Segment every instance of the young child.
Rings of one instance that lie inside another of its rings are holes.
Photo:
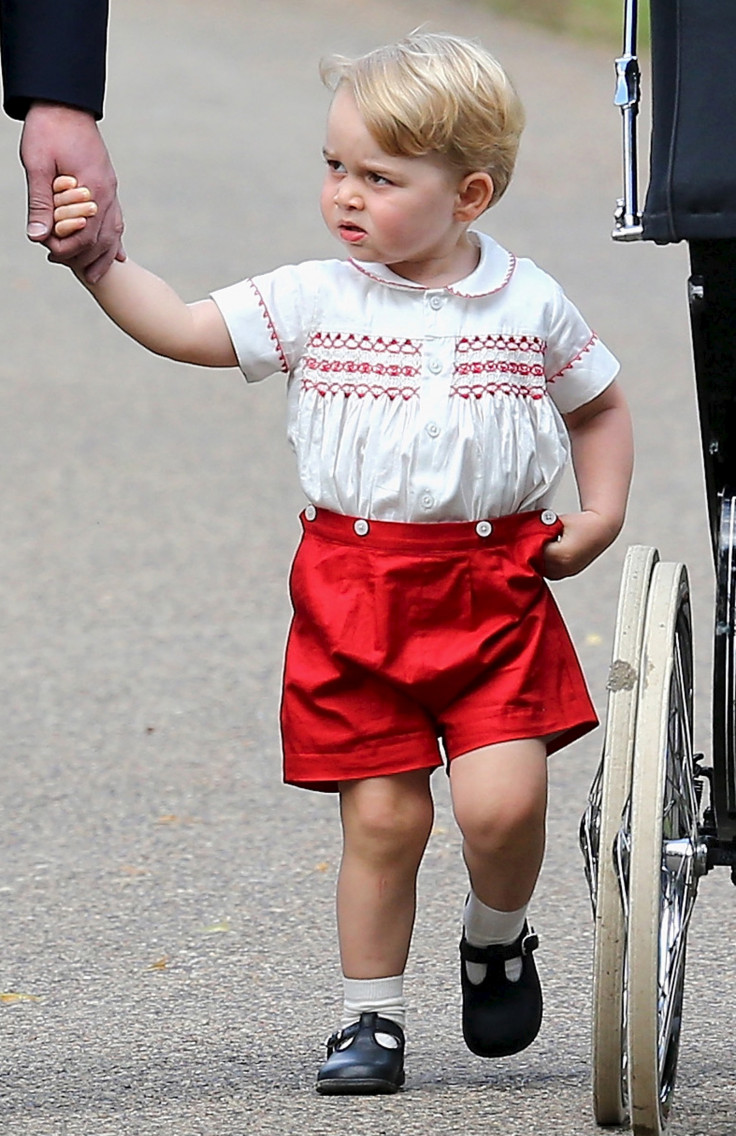
[[[288,428],[307,505],[291,579],[294,614],[286,655],[282,709],[284,780],[296,786],[339,793],[344,846],[337,888],[337,917],[344,984],[343,1027],[331,1037],[316,1086],[320,1093],[389,1093],[404,1084],[404,973],[414,921],[416,876],[433,821],[430,775],[445,759],[470,882],[460,946],[464,1038],[473,1053],[490,1057],[514,1053],[531,1044],[541,1024],[542,998],[533,956],[538,941],[525,917],[544,853],[548,755],[594,727],[596,718],[573,647],[543,576],[558,579],[580,572],[614,540],[623,522],[632,462],[629,414],[615,378],[617,363],[553,280],[528,260],[519,260],[471,225],[506,191],[524,120],[518,97],[498,63],[477,43],[448,35],[417,34],[352,61],[337,57],[322,68],[332,92],[324,148],[323,219],[349,258],[303,263],[240,282],[190,306],[133,261],[116,262],[90,292],[117,324],[150,350],[177,360],[216,367],[239,366],[249,382],[280,372],[287,376]],[[88,190],[65,176],[56,181],[56,233],[73,234],[96,209]],[[580,499],[579,511],[559,518],[548,507],[571,451]]]

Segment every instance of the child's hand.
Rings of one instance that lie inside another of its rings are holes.
[[[57,238],[66,238],[86,227],[86,219],[97,214],[97,203],[92,200],[90,190],[84,186],[78,186],[76,179],[70,176],[63,175],[55,178],[53,185],[54,223],[54,233]]]
[[[613,541],[618,533],[620,526],[612,525],[610,521],[599,514],[590,510],[561,516],[564,530],[559,539],[551,542],[545,547],[544,558],[544,575],[551,580],[559,580],[579,573],[601,554]]]

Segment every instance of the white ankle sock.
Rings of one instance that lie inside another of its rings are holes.
[[[343,976],[343,990],[344,1000],[342,1024],[343,1028],[357,1021],[362,1013],[374,1012],[396,1023],[403,1029],[405,1025],[406,1013],[406,1003],[403,992],[403,974],[396,976],[363,980],[351,979]],[[395,1044],[395,1039],[390,1035],[380,1035],[379,1040],[385,1045],[384,1036],[388,1038],[390,1044]]]
[[[471,889],[462,915],[466,939],[472,946],[483,947],[491,945],[512,943],[521,933],[527,913],[527,904],[517,910],[509,912],[499,911],[483,904]],[[474,985],[482,982],[486,972],[485,964],[465,962],[467,976]],[[505,966],[507,978],[511,981],[517,981],[521,974],[523,960],[519,958],[507,960]]]

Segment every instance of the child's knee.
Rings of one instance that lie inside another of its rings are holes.
[[[505,800],[488,801],[481,798],[467,802],[457,813],[458,824],[465,840],[479,855],[491,855],[506,851],[535,839],[542,839],[545,831],[546,809],[545,801],[537,795],[531,794],[517,794]]]
[[[420,856],[426,844],[433,821],[433,806],[427,778],[406,779],[405,774],[395,777],[377,778],[344,787],[341,794],[341,810],[346,840],[353,848],[388,857]]]
[[[456,759],[451,766],[452,799],[456,820],[468,845],[481,854],[494,854],[531,841],[536,844],[544,834],[547,800],[547,778],[546,749],[542,740],[532,739],[511,742],[477,751]]]

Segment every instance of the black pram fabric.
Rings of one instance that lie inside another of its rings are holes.
[[[652,31],[652,123],[650,180],[643,213],[644,238],[665,244],[680,241],[736,238],[736,0],[650,0]]]

